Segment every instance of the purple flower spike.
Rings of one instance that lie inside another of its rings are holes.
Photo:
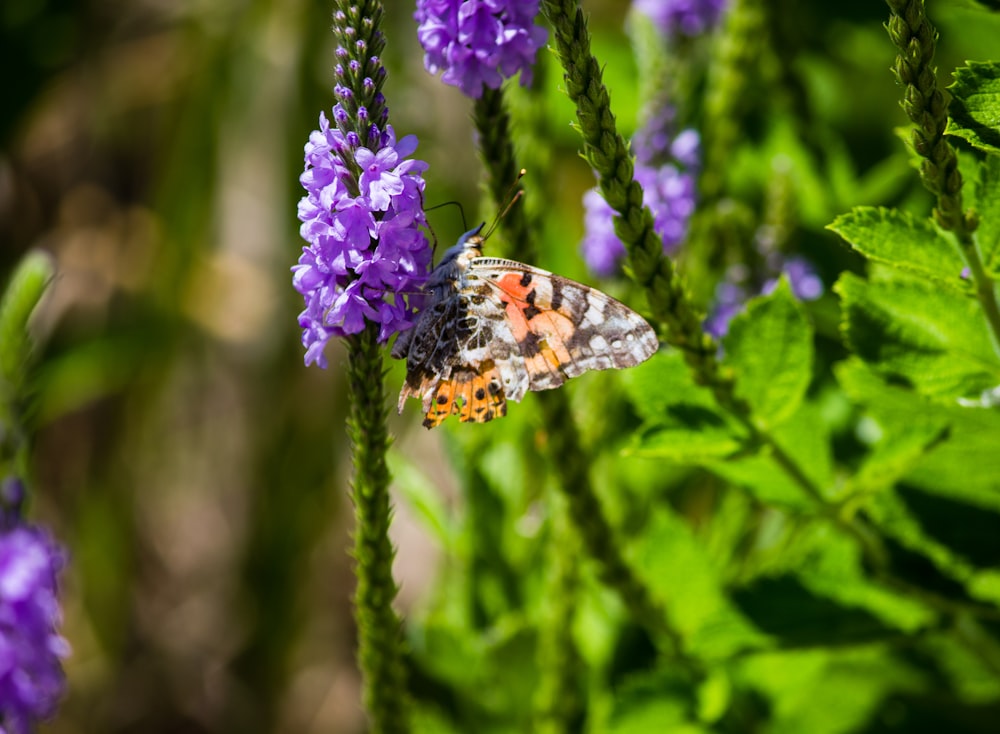
[[[68,643],[55,631],[62,620],[57,595],[57,577],[65,562],[64,554],[47,533],[40,529],[22,525],[0,530],[0,730],[12,734],[29,734],[36,723],[52,716],[66,685],[60,662],[69,652]]]
[[[306,365],[328,366],[323,351],[329,339],[361,333],[368,323],[378,324],[381,343],[411,325],[414,310],[408,296],[419,291],[428,274],[432,251],[421,227],[426,225],[423,200],[425,162],[409,159],[418,146],[415,136],[407,136],[397,142],[380,88],[385,76],[378,54],[383,39],[376,33],[370,43],[360,39],[337,48],[335,95],[339,101],[332,110],[332,123],[323,113],[305,148],[305,171],[299,179],[307,194],[299,201],[300,234],[307,244],[293,270],[293,286],[305,299],[305,308],[299,316]],[[346,39],[354,36],[353,28],[335,29]]]
[[[505,78],[510,78],[520,70],[522,86],[530,84],[536,53],[546,42],[547,30],[534,24],[539,8],[539,0],[418,0],[414,16],[418,23],[418,38],[425,51],[424,64],[431,74],[443,71],[442,82],[458,87],[469,97],[478,98],[482,96],[483,85],[496,90]]]

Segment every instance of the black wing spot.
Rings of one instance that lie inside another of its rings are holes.
[[[551,305],[552,310],[558,310],[562,304],[563,299],[561,289],[557,284],[553,283]]]
[[[530,305],[523,309],[524,316],[529,322],[542,312],[539,309],[533,305]]]
[[[448,401],[448,396],[442,393],[438,395],[437,400],[436,399],[437,404],[442,405],[446,404]]]
[[[486,392],[485,391],[481,386],[475,393],[475,397],[477,400],[481,400],[485,399]]]
[[[524,341],[520,343],[522,351],[525,358],[531,358],[541,351],[542,340],[534,333],[529,331],[526,335]]]
[[[523,272],[520,282],[521,287],[527,287],[532,281],[532,274],[528,272]]]
[[[501,387],[498,383],[494,381],[489,383],[488,388],[489,391],[492,396],[495,396],[500,393]]]

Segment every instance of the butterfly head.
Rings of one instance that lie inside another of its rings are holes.
[[[471,260],[482,255],[482,245],[485,239],[480,233],[485,225],[484,223],[465,233],[459,238],[457,243],[446,251],[437,266],[437,270],[453,266],[465,271]]]

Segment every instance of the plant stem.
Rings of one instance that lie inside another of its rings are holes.
[[[886,0],[891,12],[886,28],[890,38],[899,51],[893,69],[896,78],[904,87],[902,107],[914,125],[911,135],[911,143],[915,152],[923,158],[920,170],[921,178],[925,186],[936,198],[934,218],[942,228],[954,233],[959,252],[967,266],[991,333],[994,349],[1000,356],[1000,307],[993,281],[986,275],[972,235],[977,225],[974,218],[966,215],[962,200],[962,179],[955,150],[944,136],[948,120],[946,96],[937,83],[936,69],[933,64],[938,33],[927,17],[923,0]]]
[[[560,487],[567,498],[570,516],[590,557],[597,562],[601,581],[618,591],[634,619],[656,639],[667,640],[673,652],[680,652],[680,637],[666,624],[666,612],[654,602],[648,590],[624,560],[619,539],[610,524],[597,497],[589,477],[590,461],[581,446],[565,392],[549,391],[538,395],[549,434],[549,451]],[[497,209],[507,204],[504,180],[513,182],[518,170],[509,133],[510,125],[501,90],[484,89],[483,97],[476,101],[475,119],[481,142],[481,151],[487,171],[486,178]],[[513,248],[512,256],[525,260],[532,252],[532,240],[522,208],[515,206],[502,221],[502,227],[508,232]]]
[[[391,513],[388,488],[390,477],[386,462],[389,439],[386,427],[386,409],[382,352],[377,342],[378,326],[369,323],[366,330],[348,340],[349,354],[348,380],[351,409],[349,428],[354,460],[353,494],[356,517],[354,558],[356,563],[357,583],[355,602],[359,641],[358,657],[363,678],[363,697],[375,734],[405,734],[410,731],[407,694],[402,652],[403,641],[401,621],[391,605],[398,590],[392,575],[393,548],[388,535]]]

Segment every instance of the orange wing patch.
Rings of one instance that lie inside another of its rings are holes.
[[[515,272],[505,274],[493,281],[499,290],[499,299],[503,304],[513,336],[521,346],[528,372],[534,385],[539,383],[554,387],[563,383],[567,377],[563,368],[573,360],[567,344],[576,332],[576,328],[568,313],[560,308],[553,308],[553,295],[551,280],[540,280],[532,272]]]

